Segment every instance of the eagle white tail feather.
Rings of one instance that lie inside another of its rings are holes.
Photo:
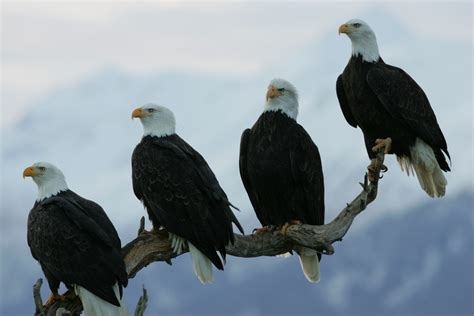
[[[415,171],[421,187],[426,192],[432,197],[441,197],[445,195],[446,189],[447,181],[441,169],[437,166],[431,171],[422,165],[415,165]]]
[[[193,245],[180,236],[170,233],[169,234],[169,238],[171,242],[171,246],[173,250],[177,255],[183,252],[186,243],[187,243],[191,256],[193,264],[193,269],[196,275],[199,279],[201,283],[206,284],[212,283],[213,279],[212,262],[201,252]]]
[[[191,243],[188,240],[189,251],[190,251],[193,263],[193,268],[196,275],[199,279],[202,284],[208,284],[213,282],[213,277],[212,262],[200,251]]]
[[[169,233],[169,239],[171,242],[171,247],[176,254],[181,254],[184,250],[186,244],[186,240],[183,238],[171,233]]]
[[[119,288],[117,282],[113,287],[116,296],[122,306],[118,307],[106,301],[92,293],[83,287],[79,286],[75,286],[75,292],[80,298],[83,306],[84,312],[86,316],[129,316],[128,310],[124,302],[120,299]]]
[[[416,174],[421,187],[430,197],[440,197],[444,196],[446,191],[447,181],[437,161],[432,148],[421,139],[417,138],[414,146],[410,147],[411,158],[405,157],[396,157],[401,167],[402,171],[406,171],[407,175]]]
[[[408,176],[413,175],[415,175],[415,173],[412,165],[410,159],[406,156],[397,156],[397,160],[401,168],[402,172],[406,172],[406,173]]]
[[[309,282],[319,282],[320,278],[320,266],[317,254],[315,250],[308,248],[302,247],[298,253],[300,261],[301,267],[305,276]]]

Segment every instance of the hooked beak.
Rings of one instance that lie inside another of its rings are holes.
[[[132,115],[131,114],[132,119],[137,118],[142,118],[144,114],[144,112],[142,108],[135,108],[137,109],[133,110]]]
[[[341,32],[342,33],[348,34],[349,32],[349,28],[348,24],[342,24],[339,28],[338,32],[340,36]]]
[[[32,166],[25,168],[23,172],[23,178],[28,177],[34,177],[36,174],[35,168]]]
[[[273,98],[278,97],[284,94],[277,89],[277,88],[272,85],[268,88],[267,92],[266,97],[267,100]]]

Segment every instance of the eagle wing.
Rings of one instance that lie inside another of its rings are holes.
[[[294,205],[293,209],[300,213],[298,217],[304,219],[306,223],[314,225],[320,225],[324,224],[325,207],[324,202],[324,180],[320,155],[316,145],[301,125],[296,124],[295,131],[298,135],[298,142],[290,152],[291,173],[295,188],[293,197]]]
[[[200,153],[195,150],[190,145],[180,138],[179,139],[181,144],[188,158],[192,160],[192,161],[196,167],[196,171],[201,181],[200,184],[206,187],[206,191],[208,196],[226,205],[226,206],[230,206],[237,210],[239,209],[230,203],[227,196],[221,187],[215,175],[205,160]],[[241,233],[244,234],[244,231],[241,225],[229,207],[224,208],[224,213],[230,222],[234,223]],[[231,237],[232,242],[234,241],[234,237],[232,234]]]
[[[254,189],[250,180],[248,170],[248,156],[249,136],[252,130],[248,129],[245,129],[241,137],[239,157],[239,169],[242,181],[247,192],[251,203],[254,209],[257,216],[261,213],[258,210],[258,206],[259,204],[257,192]],[[259,218],[260,222],[264,222],[263,218]]]
[[[69,286],[74,284],[82,286],[96,295],[113,304],[119,306],[120,304],[115,296],[112,286],[119,280],[120,287],[127,284],[127,277],[123,260],[119,248],[114,246],[113,238],[100,226],[104,223],[98,223],[88,216],[79,204],[73,201],[58,196],[48,199],[43,203],[39,202],[30,214],[28,224],[28,242],[34,257],[38,260],[43,268],[56,279],[62,281]],[[104,212],[100,207],[93,212]]]
[[[394,118],[399,120],[405,126],[413,131],[417,136],[432,147],[439,148],[450,158],[447,148],[447,144],[428,99],[421,87],[405,72],[399,68],[384,64],[377,64],[367,74],[367,83],[384,107],[390,114]]]
[[[103,230],[110,241],[111,245],[117,249],[121,249],[121,241],[117,232],[114,226],[101,206],[93,201],[84,198],[72,192],[70,193],[74,196],[73,200],[76,206],[82,210],[88,217]]]
[[[349,106],[344,88],[343,78],[341,74],[339,76],[336,83],[336,89],[337,95],[341,109],[346,120],[351,126],[356,127],[358,125],[351,111]]]

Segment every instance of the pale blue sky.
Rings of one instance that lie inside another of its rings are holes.
[[[94,73],[107,66],[118,67],[138,74],[159,72],[178,69],[193,72],[227,74],[231,76],[252,76],[286,56],[306,45],[308,41],[337,28],[343,22],[371,9],[387,11],[402,21],[413,33],[435,39],[450,39],[470,42],[472,37],[472,6],[470,2],[435,1],[407,2],[383,1],[372,2],[362,1],[340,2],[309,1],[305,2],[257,1],[202,2],[198,1],[134,2],[97,1],[59,2],[35,1],[31,2],[5,1],[2,5],[2,124],[9,125],[17,121],[28,107],[38,99],[53,90]]]

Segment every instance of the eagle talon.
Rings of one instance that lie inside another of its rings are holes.
[[[388,137],[384,139],[376,139],[375,142],[376,145],[372,147],[372,151],[376,153],[379,149],[384,148],[384,153],[387,154],[391,151],[392,141],[393,140],[389,137]]]
[[[56,292],[57,293],[52,293],[46,302],[45,301],[44,308],[47,309],[51,306],[58,301],[63,302],[64,302],[68,299],[67,298],[65,295],[61,295]]]
[[[288,228],[293,225],[298,225],[302,224],[302,222],[298,220],[292,220],[288,222],[287,222],[281,226],[280,230],[284,236],[285,234],[286,236]]]
[[[287,233],[287,231],[290,225],[289,223],[285,223],[280,229],[283,235],[286,235]]]
[[[275,227],[270,225],[268,226],[264,226],[260,228],[257,228],[253,229],[252,234],[256,234],[255,235],[266,233],[269,232],[273,232],[275,229]]]

